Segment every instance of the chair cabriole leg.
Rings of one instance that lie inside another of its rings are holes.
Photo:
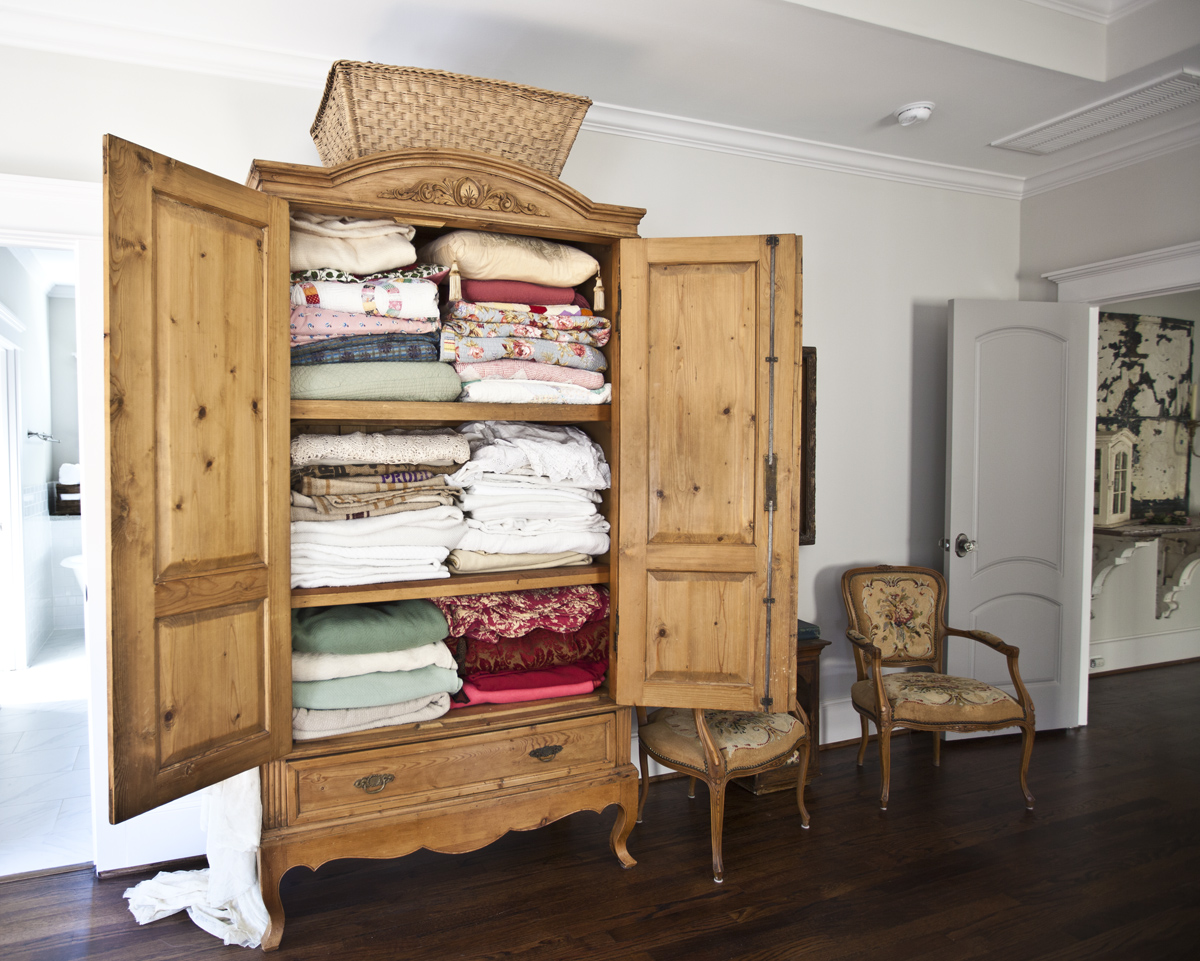
[[[809,764],[810,746],[807,737],[800,747],[799,768],[797,783],[797,803],[802,822],[802,828],[808,829],[810,825],[810,816],[805,805],[804,796]]]
[[[942,744],[940,731],[932,731],[933,743],[933,764],[940,767],[941,751]]]
[[[696,796],[696,777],[689,777],[688,790],[687,795],[689,799],[694,799]]]
[[[710,814],[713,872],[714,881],[719,883],[723,882],[722,838],[726,781],[715,784],[710,782],[706,782],[710,792]]]
[[[881,776],[882,784],[880,802],[881,810],[887,810],[890,788],[890,728],[880,727],[878,736],[881,766]]]
[[[636,822],[641,823],[643,819],[643,810],[648,793],[649,779],[649,762],[647,749],[639,743],[640,776],[638,802],[636,816]]]
[[[1026,801],[1026,808],[1032,810],[1034,806],[1034,798],[1027,787],[1027,773],[1032,751],[1035,732],[1034,724],[1028,724],[1023,727],[1022,742],[1022,754],[1019,775],[1020,786]]]
[[[861,731],[862,733],[857,758],[857,765],[862,768],[869,739],[869,730],[868,721],[865,716],[860,715]]]

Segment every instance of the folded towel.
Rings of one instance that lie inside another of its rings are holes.
[[[410,319],[379,315],[370,315],[360,310],[356,312],[330,310],[326,308],[294,305],[291,309],[290,326],[291,344],[353,336],[389,333],[431,333],[440,329],[440,321],[433,319]]]
[[[321,547],[340,547],[363,550],[401,545],[420,547],[443,547],[449,549],[456,547],[467,529],[461,510],[450,507],[436,507],[423,512],[408,512],[358,519],[331,521],[299,521],[291,523],[291,540],[294,554],[298,546]]]
[[[592,564],[592,556],[570,551],[536,554],[492,554],[454,549],[450,552],[446,563],[452,573],[458,574],[543,569],[573,566],[586,566]]]
[[[385,672],[315,681],[292,682],[292,707],[314,709],[333,709],[375,707],[407,701],[442,692],[452,694],[460,690],[462,683],[455,670],[433,666],[427,666],[416,670]]]
[[[341,605],[329,607],[297,608],[292,610],[292,646],[294,651],[309,653],[366,654],[413,649],[432,644],[445,638],[449,633],[447,622],[437,605],[426,599],[412,599],[365,605]]]
[[[606,384],[601,389],[591,390],[571,384],[529,381],[487,380],[463,383],[459,401],[471,403],[549,404],[599,405],[612,403],[611,385]]]
[[[456,400],[461,390],[461,381],[450,366],[437,362],[376,362],[327,363],[291,367],[291,398],[302,400],[328,399],[333,400],[415,401],[443,402]]]
[[[387,491],[448,490],[458,493],[459,488],[448,488],[445,476],[425,471],[415,471],[384,475],[369,475],[359,478],[317,477],[305,476],[293,477],[292,489],[305,495],[363,494]],[[383,480],[383,476],[398,477],[394,480]]]
[[[329,267],[359,275],[411,265],[417,258],[411,241],[415,234],[414,227],[395,223],[391,220],[365,220],[299,211],[290,216],[290,267],[293,271]]]
[[[591,371],[607,370],[607,360],[602,352],[594,346],[580,343],[565,343],[529,337],[478,337],[464,336],[451,329],[442,329],[440,361],[449,363],[460,362],[468,363],[509,359],[528,360]]]
[[[516,473],[537,475],[574,486],[607,489],[611,483],[611,474],[601,447],[578,428],[545,426],[525,423],[495,421],[467,423],[458,429],[471,445],[471,461],[451,477],[451,483],[465,488],[483,473],[511,474]]]
[[[291,588],[296,589],[355,586],[398,583],[411,581],[446,578],[451,574],[443,565],[432,568],[378,568],[337,570],[326,567],[309,572],[293,568],[291,572]]]
[[[475,520],[495,519],[499,520],[524,517],[535,518],[575,518],[592,516],[597,513],[596,503],[579,498],[559,498],[551,496],[541,496],[536,492],[514,492],[510,494],[479,494],[474,492],[474,488],[470,488],[459,497],[459,506]]]
[[[472,363],[455,362],[455,369],[463,382],[482,380],[526,380],[544,382],[571,383],[593,390],[602,388],[605,384],[603,373],[596,371],[588,371],[558,365],[541,363],[534,361],[505,359]]]
[[[467,529],[455,546],[459,549],[487,553],[553,553],[568,551],[597,555],[606,553],[610,546],[609,534],[592,532],[560,532],[529,535],[511,534],[492,534],[477,530]]]
[[[334,736],[364,730],[434,719],[447,713],[450,706],[450,695],[444,691],[428,696],[379,707],[325,710],[293,709],[293,739],[303,740]]]
[[[294,652],[292,656],[292,681],[315,681],[373,673],[417,669],[430,666],[452,669],[457,668],[454,656],[443,640],[420,647],[399,651],[364,654],[310,653]]]
[[[58,483],[68,485],[77,485],[81,484],[81,469],[79,464],[65,463],[60,465],[58,476]]]

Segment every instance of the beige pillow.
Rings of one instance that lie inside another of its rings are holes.
[[[421,247],[418,252],[420,262],[443,264],[457,263],[461,277],[476,280],[513,280],[549,286],[570,287],[580,284],[597,273],[599,263],[592,256],[576,248],[538,238],[463,230],[448,233]]]

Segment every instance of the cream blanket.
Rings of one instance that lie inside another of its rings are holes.
[[[332,267],[358,276],[409,265],[416,261],[416,253],[411,241],[415,235],[415,228],[388,220],[363,220],[299,211],[291,215],[290,246],[290,269],[294,271]]]
[[[297,682],[314,681],[361,675],[371,673],[416,670],[429,665],[454,670],[456,666],[455,658],[443,640],[411,649],[365,654],[343,654],[292,652],[292,679]]]
[[[449,711],[450,695],[444,691],[429,696],[391,705],[365,708],[316,710],[299,708],[293,709],[293,739],[304,740],[332,736],[381,727],[428,720],[442,716]]]
[[[440,466],[465,463],[470,458],[470,448],[467,439],[457,432],[449,430],[411,431],[396,430],[381,433],[319,434],[300,434],[291,440],[291,463],[294,468],[314,464],[426,464]]]

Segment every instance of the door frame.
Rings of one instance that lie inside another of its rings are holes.
[[[1200,288],[1200,241],[1135,253],[1116,258],[1048,272],[1040,276],[1056,284],[1058,301],[1088,304],[1097,307],[1134,299],[1177,293]],[[1088,682],[1090,645],[1084,644],[1081,651],[1080,723],[1086,726],[1088,715]],[[1095,428],[1095,416],[1093,407],[1092,426],[1093,435]],[[1084,563],[1090,565],[1091,557],[1087,556]],[[1085,545],[1089,555],[1091,545]]]
[[[203,854],[205,835],[200,826],[200,800],[191,796],[117,826],[108,824],[107,661],[107,531],[106,412],[104,404],[104,307],[103,208],[101,183],[0,174],[0,246],[53,248],[73,250],[76,258],[76,349],[79,357],[78,380],[83,541],[86,589],[84,616],[89,678],[88,720],[92,809],[93,860],[97,874]]]
[[[26,666],[24,582],[23,545],[23,496],[20,467],[20,446],[19,433],[21,425],[18,345],[3,335],[6,328],[21,333],[25,326],[0,302],[0,363],[5,368],[4,397],[0,399],[0,415],[3,419],[1,442],[7,451],[7,528],[0,536],[0,546],[8,556],[9,568],[0,589],[0,602],[11,618],[7,644],[0,652],[0,670],[17,669]],[[19,597],[21,603],[13,603]]]

